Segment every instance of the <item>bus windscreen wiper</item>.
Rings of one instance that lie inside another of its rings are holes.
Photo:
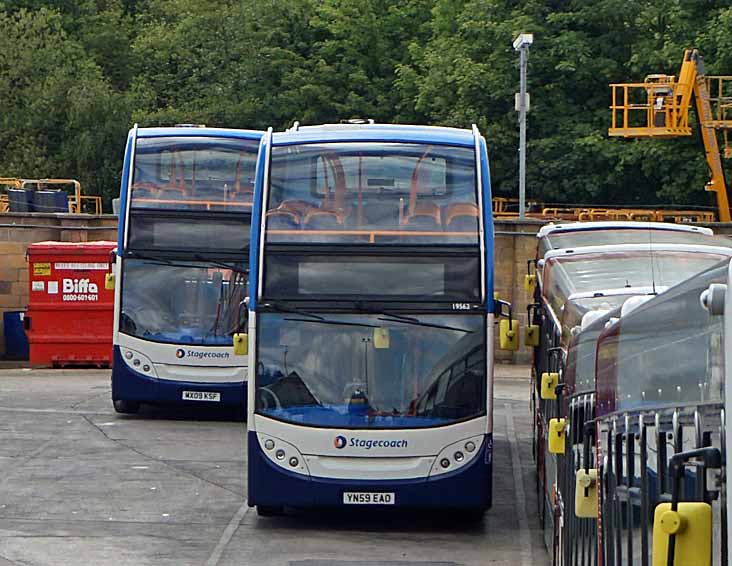
[[[419,319],[412,317],[403,315],[380,309],[372,308],[368,306],[361,302],[356,302],[355,305],[356,308],[359,312],[371,314],[381,315],[400,320],[418,323],[420,322]]]
[[[410,317],[405,317],[391,318],[379,317],[378,320],[389,322],[394,322],[411,325],[457,331],[467,333],[473,333],[473,331],[457,327],[424,322]]]
[[[397,322],[419,326],[458,331],[468,333],[472,333],[473,331],[455,327],[423,322],[417,318],[403,315],[384,310],[371,308],[359,302],[356,304],[356,308],[361,312],[379,315],[382,315],[389,318],[379,318],[378,320],[389,322]]]
[[[302,316],[306,316],[311,318],[315,320],[326,320],[322,316],[299,309],[292,307],[284,307],[280,304],[275,302],[276,303],[264,303],[262,306],[265,308],[270,308],[276,312],[292,314],[296,314]]]
[[[319,323],[324,324],[347,326],[366,327],[373,328],[378,328],[378,325],[374,325],[365,323],[351,322],[342,321],[327,319],[325,317],[312,313],[291,307],[283,307],[277,303],[267,303],[262,306],[270,308],[277,312],[293,314],[308,318],[285,318],[286,321]]]
[[[327,319],[321,317],[319,318],[286,318],[283,320],[289,321],[315,323],[332,325],[347,326],[363,327],[372,328],[379,328],[379,326],[377,325],[365,323],[351,322]]]
[[[146,261],[152,261],[159,262],[163,263],[167,265],[175,265],[171,260],[160,256],[156,254],[145,253],[141,253],[137,251],[131,250],[128,253],[128,255],[136,259],[140,259]]]

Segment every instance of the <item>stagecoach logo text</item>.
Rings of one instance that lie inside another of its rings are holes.
[[[98,286],[88,279],[70,279],[64,278],[62,281],[62,301],[98,301]]]
[[[347,446],[354,448],[362,448],[369,451],[372,448],[405,448],[409,445],[407,439],[395,440],[380,440],[364,439],[356,437],[352,437],[349,439],[341,435],[334,438],[334,447],[341,450]]]
[[[213,352],[192,350],[176,349],[176,357],[180,359],[186,357],[197,359],[228,359],[231,355],[227,352]]]

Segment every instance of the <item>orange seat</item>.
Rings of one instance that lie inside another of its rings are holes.
[[[421,228],[439,227],[442,225],[441,218],[441,212],[440,208],[436,203],[428,201],[423,201],[415,203],[413,211],[404,219],[404,225],[411,225],[413,226],[419,224]]]
[[[159,188],[156,184],[148,182],[140,182],[138,183],[134,183],[131,187],[133,197],[140,198],[150,198],[155,196],[158,192]]]
[[[184,189],[177,185],[166,185],[161,187],[159,191],[160,194],[165,193],[169,195],[173,195],[177,194],[179,199],[185,197],[187,193]]]
[[[266,214],[267,226],[269,229],[278,230],[276,229],[285,230],[296,229],[300,228],[300,217],[295,213],[279,209],[269,210]]]
[[[459,218],[479,218],[479,213],[477,205],[473,203],[452,203],[445,208],[444,215],[444,224],[448,227]]]
[[[275,210],[293,213],[299,217],[300,221],[302,221],[310,210],[318,208],[313,203],[303,200],[292,199],[288,200],[285,200],[280,203]]]
[[[337,228],[342,226],[346,214],[333,210],[313,209],[307,212],[303,220],[303,224],[306,228],[320,230]]]

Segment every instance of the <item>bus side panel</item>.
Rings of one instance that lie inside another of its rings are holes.
[[[272,463],[263,453],[255,432],[248,432],[248,505],[303,507],[343,507],[343,491],[395,492],[397,507],[420,508],[489,509],[492,503],[492,435],[487,435],[480,455],[467,467],[454,473],[441,475],[431,479],[426,477],[407,480],[392,480],[386,481],[333,479],[307,476],[291,472]]]

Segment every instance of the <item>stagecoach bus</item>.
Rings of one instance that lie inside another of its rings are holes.
[[[235,351],[247,350],[253,371],[250,377],[248,428],[248,502],[263,515],[279,513],[286,507],[404,507],[461,509],[463,516],[480,517],[491,504],[493,331],[493,232],[486,142],[476,129],[364,124],[343,124],[295,128],[266,136],[260,152],[254,211],[247,349],[242,335],[235,336]]]
[[[569,495],[562,491],[562,474],[566,472],[567,463],[557,456],[565,454],[565,445],[551,446],[549,442],[567,434],[566,423],[570,406],[566,401],[579,402],[568,389],[564,374],[572,341],[594,322],[617,310],[616,316],[655,295],[731,255],[731,240],[712,236],[708,229],[692,230],[696,227],[665,225],[637,228],[640,223],[592,223],[598,225],[595,231],[591,225],[569,225],[559,230],[549,227],[539,234],[539,254],[544,254],[536,263],[538,283],[535,295],[536,304],[532,305],[535,342],[533,375],[537,385],[532,391],[535,419],[535,452],[537,463],[537,491],[539,495],[540,514],[547,546],[553,550],[558,564],[575,563],[562,561],[562,532],[566,517],[565,502]],[[600,245],[603,237],[614,244]],[[634,243],[623,243],[623,236]]]
[[[727,495],[729,467],[724,470],[725,453],[730,454],[730,430],[723,415],[729,414],[730,364],[726,358],[732,350],[731,294],[726,291],[730,275],[729,259],[650,300],[604,328],[597,341],[595,421],[586,421],[584,433],[596,435],[596,460],[577,473],[584,479],[575,489],[581,505],[598,510],[597,494],[599,490],[598,562],[610,566],[635,564],[707,566],[729,564],[728,549],[730,508]]]
[[[232,355],[231,336],[241,330],[248,280],[248,248],[256,157],[262,132],[198,127],[134,128],[130,131],[126,147],[121,191],[118,242],[115,271],[114,364],[112,376],[112,399],[117,412],[137,413],[141,403],[186,404],[190,405],[215,404],[242,408],[245,400],[246,358]]]

